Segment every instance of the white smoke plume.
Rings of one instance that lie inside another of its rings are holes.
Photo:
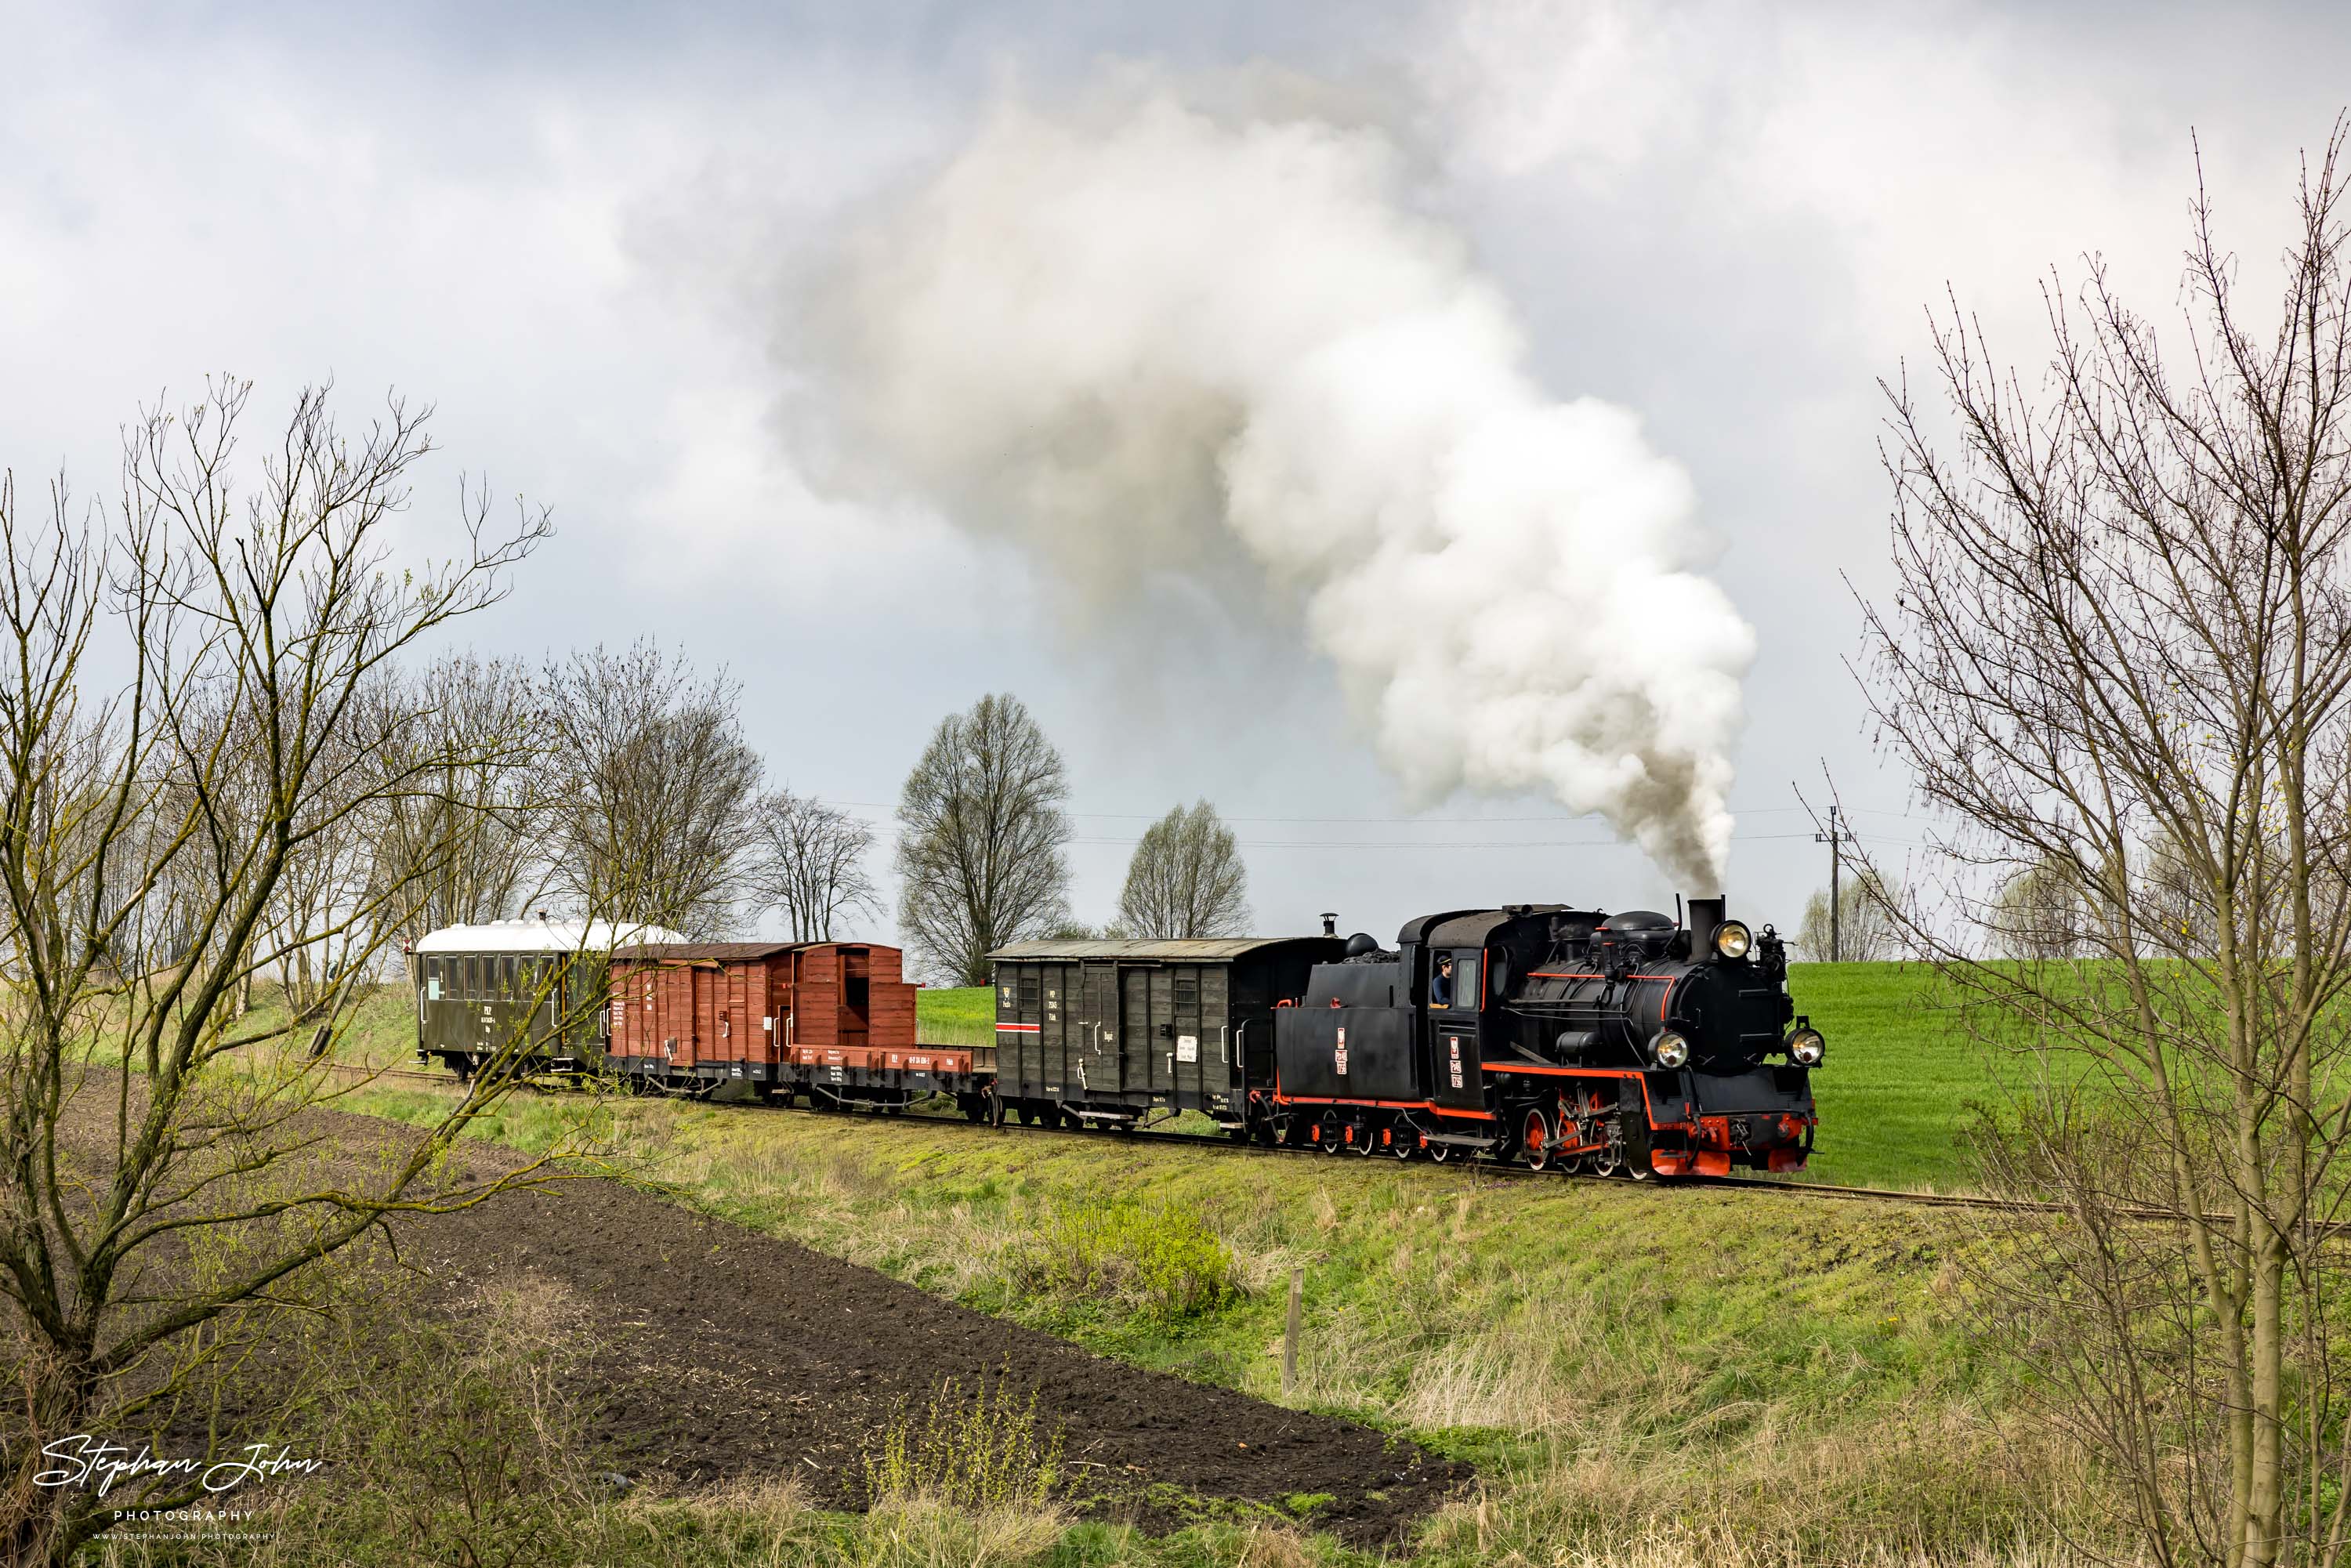
[[[1454,792],[1550,790],[1570,811],[1601,813],[1692,892],[1719,890],[1732,825],[1725,802],[1752,634],[1719,588],[1690,570],[1708,554],[1686,474],[1646,444],[1632,413],[1593,399],[1554,402],[1530,378],[1514,315],[1449,231],[1402,205],[1399,157],[1383,134],[1311,118],[1212,118],[1155,87],[1063,114],[1006,103],[934,177],[900,194],[849,241],[804,304],[803,353],[848,449],[915,483],[960,525],[1014,538],[1092,593],[1134,594],[1147,576],[1240,553],[1301,616],[1309,643],[1332,662],[1384,765],[1423,802]]]

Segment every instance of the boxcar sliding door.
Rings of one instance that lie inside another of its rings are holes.
[[[1083,1030],[1078,1059],[1084,1092],[1116,1093],[1120,1082],[1118,1057],[1122,1040],[1121,1005],[1117,967],[1107,963],[1086,963],[1081,969],[1082,1001],[1077,1011],[1077,1020]],[[1064,1088],[1075,1099],[1074,1086],[1065,1083]]]

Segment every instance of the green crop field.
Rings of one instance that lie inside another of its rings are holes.
[[[1822,1124],[1807,1176],[1836,1184],[1947,1189],[1966,1180],[1959,1140],[1964,1127],[1996,1103],[2005,1062],[1959,1027],[1953,1004],[1927,968],[1897,964],[1793,965],[1788,985],[1799,1012],[1809,1016],[1829,1040],[1827,1058],[1812,1078]]]
[[[1788,983],[1799,1011],[1809,1015],[1830,1040],[1828,1059],[1813,1079],[1822,1123],[1809,1178],[1843,1185],[1949,1188],[1966,1180],[1959,1145],[1960,1130],[1995,1093],[1999,1063],[1958,1029],[1948,999],[1939,997],[1930,971],[1900,964],[1794,965]],[[918,1022],[925,1040],[952,1044],[989,1044],[993,1014],[990,990],[983,987],[918,992]]]
[[[916,993],[918,1037],[924,1043],[969,1047],[987,1047],[994,1045],[994,1004],[991,988],[923,988]]]

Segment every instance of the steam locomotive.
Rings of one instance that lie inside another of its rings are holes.
[[[1337,962],[1315,965],[1297,1006],[1276,1009],[1273,1082],[1250,1091],[1249,1131],[1264,1139],[1402,1157],[1502,1156],[1531,1166],[1646,1176],[1725,1175],[1736,1166],[1785,1173],[1805,1164],[1817,1120],[1808,1076],[1824,1057],[1824,1040],[1788,997],[1784,942],[1728,917],[1721,899],[1692,902],[1687,924],[1645,909],[1614,914],[1539,904],[1433,915],[1406,923],[1393,951],[1358,934]]]

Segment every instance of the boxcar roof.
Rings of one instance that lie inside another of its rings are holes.
[[[802,948],[834,946],[872,948],[878,945],[858,941],[825,941],[807,942],[770,941],[694,943],[682,941],[636,944],[615,951],[615,960],[642,961],[709,961],[747,962]]]
[[[1116,960],[1186,962],[1217,962],[1238,958],[1258,951],[1300,942],[1329,944],[1334,952],[1342,946],[1337,938],[1312,936],[1145,940],[1082,940],[1042,939],[1011,944],[989,952],[991,961]]]
[[[449,926],[428,934],[414,943],[415,953],[497,953],[605,951],[619,944],[645,940],[684,940],[681,934],[636,921],[617,925],[605,921],[519,919]]]

